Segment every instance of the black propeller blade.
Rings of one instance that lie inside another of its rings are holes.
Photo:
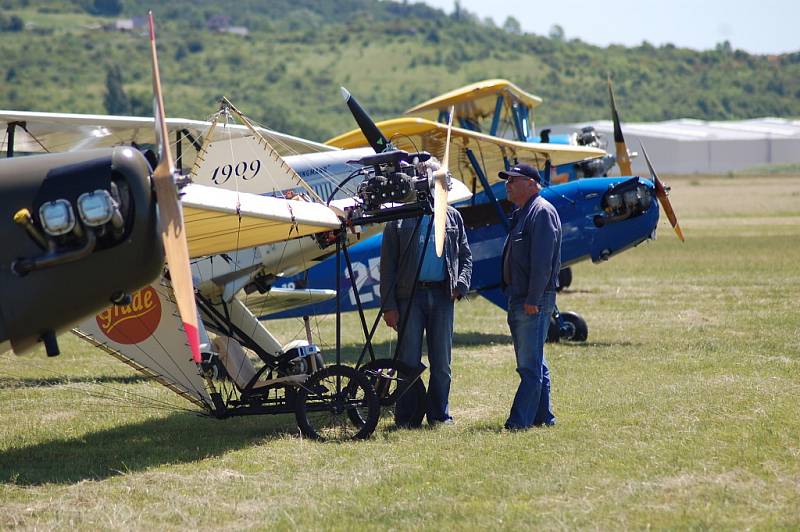
[[[346,88],[341,87],[341,91],[346,103],[359,127],[367,140],[376,153],[380,153],[394,148],[378,128],[375,123]]]

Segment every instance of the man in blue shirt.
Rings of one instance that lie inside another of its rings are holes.
[[[510,232],[504,245],[502,265],[502,287],[509,298],[508,323],[511,331],[520,381],[505,427],[510,430],[526,429],[534,426],[555,425],[555,418],[550,407],[550,374],[544,355],[544,345],[555,304],[555,294],[560,266],[560,252],[562,231],[560,219],[555,207],[539,194],[542,189],[541,178],[536,168],[521,163],[507,171],[499,171],[499,177],[506,180],[507,197],[517,208],[512,215]]]
[[[449,395],[451,380],[451,352],[454,316],[454,301],[467,294],[471,280],[472,260],[462,217],[456,209],[448,206],[444,251],[441,257],[436,257],[431,216],[423,216],[417,228],[417,219],[405,219],[389,222],[384,230],[381,253],[380,273],[380,288],[386,324],[397,330],[402,318],[408,311],[408,317],[397,358],[412,368],[422,368],[421,357],[423,332],[426,336],[430,375],[425,408],[429,424],[453,423],[449,411]],[[415,407],[410,393],[399,399],[395,407],[395,421],[400,426],[409,426]],[[419,280],[414,279],[421,256],[422,262]]]

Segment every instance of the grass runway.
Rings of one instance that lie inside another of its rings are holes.
[[[800,177],[686,177],[670,179],[672,199],[688,241],[682,245],[662,220],[657,238],[600,265],[575,266],[573,286],[559,297],[559,308],[580,312],[590,325],[588,343],[548,345],[557,427],[512,434],[500,430],[518,382],[504,313],[480,298],[457,305],[451,408],[457,424],[434,429],[394,430],[383,419],[371,441],[325,445],[300,439],[291,416],[211,420],[180,410],[191,405],[70,335],[61,336],[62,356],[48,360],[42,352],[0,355],[0,528],[141,529],[428,529],[637,528],[800,528],[800,262]],[[302,334],[302,322],[287,319],[270,327],[283,341]],[[352,352],[360,336],[356,316],[350,315],[344,339]],[[315,322],[328,346],[333,340],[332,318]],[[379,349],[388,351],[392,339],[383,329]]]

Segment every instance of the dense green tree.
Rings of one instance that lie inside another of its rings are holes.
[[[105,109],[108,114],[117,115],[128,115],[131,111],[131,103],[123,87],[122,76],[119,66],[115,64],[107,67],[104,103]]]
[[[506,21],[499,31],[460,8],[459,19],[424,4],[363,0],[239,0],[235,3],[210,0],[172,0],[166,4],[146,0],[123,0],[121,17],[143,16],[151,7],[155,11],[166,103],[170,116],[202,119],[214,112],[223,93],[253,119],[293,134],[324,140],[354,126],[339,96],[338,85],[346,85],[376,119],[393,118],[415,104],[455,87],[487,78],[506,78],[545,100],[535,112],[536,126],[609,118],[604,76],[609,72],[614,76],[618,104],[626,122],[686,117],[711,120],[765,116],[800,116],[800,52],[780,55],[754,55],[726,46],[701,52],[671,45],[612,46],[602,48],[553,35],[524,33],[517,20]],[[147,37],[141,31],[123,32],[96,30],[62,14],[75,13],[85,19],[96,0],[37,0],[25,9],[23,0],[0,0],[2,17],[26,17],[30,9],[37,10],[37,24],[21,34],[0,31],[0,49],[5,60],[0,87],[0,99],[8,108],[68,112],[152,114]],[[248,38],[209,30],[205,22],[219,14],[227,17],[231,25],[248,27]]]
[[[551,39],[558,41],[565,41],[565,33],[563,27],[560,25],[556,24],[550,27],[549,34],[548,34]]]
[[[117,16],[122,12],[123,8],[122,0],[94,0],[90,9],[93,14],[104,16]]]
[[[521,35],[522,31],[520,23],[516,18],[512,16],[508,16],[505,21],[503,25],[503,29],[508,33],[514,35]]]

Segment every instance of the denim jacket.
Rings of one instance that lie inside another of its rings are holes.
[[[418,231],[427,229],[422,225],[415,232],[416,218],[407,218],[387,223],[383,233],[380,267],[380,292],[384,310],[394,310],[398,308],[397,299],[408,299],[411,295],[419,258],[419,250],[417,245]],[[451,295],[457,287],[461,294],[467,294],[471,282],[472,264],[472,256],[468,243],[463,220],[460,213],[454,207],[448,207],[446,222],[446,235],[444,249],[446,264],[446,279]],[[429,245],[433,245],[432,239]]]
[[[511,230],[505,242],[500,268],[502,286],[506,295],[510,297],[511,302],[523,302],[530,305],[537,305],[544,292],[556,290],[561,261],[560,253],[562,232],[560,219],[555,207],[539,194],[529,200],[523,207],[514,211],[511,220]],[[503,275],[503,265],[510,247],[511,285],[506,285]]]

